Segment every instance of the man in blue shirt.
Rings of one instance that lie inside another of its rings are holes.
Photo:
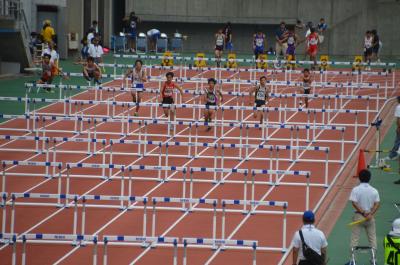
[[[321,44],[324,40],[324,34],[327,29],[328,26],[327,25],[324,18],[321,18],[319,24],[318,22],[317,28],[319,37],[319,41]]]

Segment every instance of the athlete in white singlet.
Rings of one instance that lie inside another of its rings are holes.
[[[129,69],[126,73],[123,80],[124,85],[128,77],[131,81],[131,87],[132,85],[131,91],[132,101],[135,103],[140,104],[142,96],[142,92],[144,91],[144,84],[147,80],[145,71],[142,67],[143,63],[140,59],[135,61],[135,66],[133,69]],[[136,109],[134,115],[137,117],[140,106],[136,104]]]

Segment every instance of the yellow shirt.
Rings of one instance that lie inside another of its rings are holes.
[[[43,29],[41,33],[43,37],[44,41],[44,42],[48,42],[53,41],[53,38],[52,38],[55,34],[55,33],[54,29],[50,26],[46,27],[44,30]]]

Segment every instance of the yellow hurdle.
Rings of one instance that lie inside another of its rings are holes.
[[[196,56],[197,59],[195,60],[194,65],[196,67],[206,67],[207,65],[205,60],[201,58],[205,58],[205,54],[203,53],[197,53]]]
[[[172,66],[174,65],[174,61],[175,60],[168,58],[173,56],[172,52],[168,51],[166,51],[163,55],[163,60],[162,58],[161,66]]]
[[[364,68],[363,67],[361,64],[363,61],[363,57],[359,55],[357,56],[355,56],[352,68],[353,71],[360,71]]]
[[[286,68],[289,70],[289,69],[294,70],[296,67],[295,61],[295,57],[292,55],[288,55],[287,58]]]
[[[267,54],[259,54],[257,59],[261,61],[257,62],[257,68],[262,69],[266,69],[268,68],[267,59],[268,59]]]
[[[328,63],[327,63],[329,60],[329,56],[327,55],[321,55],[320,58],[320,62],[321,62],[320,66],[320,70],[324,70],[324,71],[328,69],[329,67]]]
[[[237,68],[238,66],[236,59],[237,58],[235,53],[229,53],[228,55],[228,59],[225,65],[225,68]]]

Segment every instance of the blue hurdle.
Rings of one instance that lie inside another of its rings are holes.
[[[184,237],[182,240],[184,245],[183,260],[183,265],[187,265],[187,249],[189,245],[201,245],[210,248],[215,249],[219,247],[229,248],[234,249],[252,249],[253,253],[252,264],[256,265],[256,254],[258,243],[258,241],[254,240],[244,240],[224,239],[220,239],[198,238],[190,238]]]
[[[286,244],[287,224],[287,214],[288,202],[284,201],[265,201],[243,200],[221,200],[222,208],[222,219],[221,226],[222,224],[221,237],[223,239],[225,239],[225,234],[226,212],[226,205],[243,205],[243,214],[262,214],[264,211],[256,211],[256,207],[260,206],[275,207],[282,207],[283,211],[282,234],[282,252],[285,252],[287,243]],[[249,210],[247,210],[247,206],[251,206]]]
[[[124,243],[125,246],[126,244],[133,245],[137,245],[137,243],[140,243],[142,247],[154,246],[159,245],[166,244],[170,245],[172,244],[174,248],[173,259],[173,265],[177,265],[177,251],[178,243],[179,239],[175,237],[155,237],[135,236],[113,235],[104,235],[103,239],[104,241],[103,261],[103,265],[108,265],[108,256],[107,245],[118,245]]]

